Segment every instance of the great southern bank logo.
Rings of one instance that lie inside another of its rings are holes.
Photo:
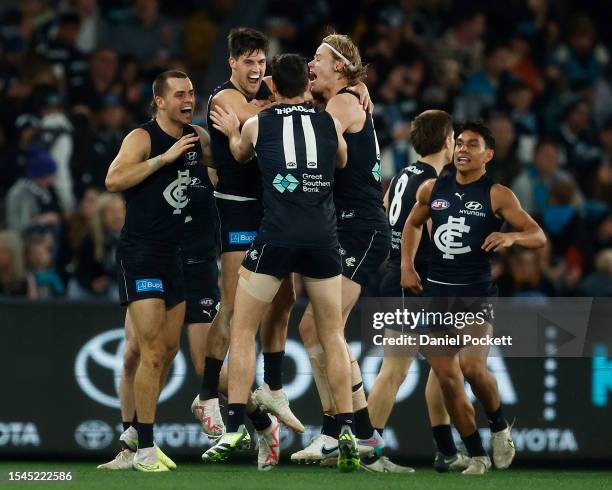
[[[280,193],[284,193],[286,191],[293,192],[297,187],[299,183],[297,179],[293,175],[289,174],[283,177],[281,174],[277,174],[273,181],[273,185]]]
[[[120,405],[119,395],[119,387],[123,362],[123,355],[125,348],[125,336],[123,328],[106,331],[92,338],[82,346],[76,357],[74,367],[74,374],[78,385],[89,398],[105,406],[118,409]],[[171,372],[168,377],[168,382],[162,391],[160,397],[160,403],[172,397],[182,386],[186,373],[186,362],[184,356],[180,350],[176,355]]]

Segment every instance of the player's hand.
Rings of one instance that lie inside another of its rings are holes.
[[[367,86],[363,82],[359,82],[357,85],[349,87],[348,88],[349,91],[353,92],[359,96],[359,102],[367,112],[371,114],[373,113],[374,105],[371,99]]]
[[[189,134],[183,136],[169,148],[166,152],[161,155],[162,161],[165,165],[171,164],[175,161],[182,155],[195,146],[195,145],[199,140],[199,136],[196,134]]]
[[[509,233],[493,232],[486,238],[481,248],[488,252],[492,251],[497,252],[505,248],[511,247],[515,242],[515,237],[514,233]]]
[[[240,126],[240,122],[236,114],[229,107],[225,110],[218,106],[210,112],[210,117],[213,123],[213,127],[228,136],[235,132],[239,132]]]
[[[401,268],[401,287],[410,290],[413,294],[420,295],[423,291],[421,280],[419,275],[413,267],[403,266]]]

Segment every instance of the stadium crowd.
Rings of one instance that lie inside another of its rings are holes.
[[[494,268],[502,296],[529,295],[612,296],[612,37],[596,2],[530,0],[481,3],[472,1],[272,0],[262,3],[261,24],[272,39],[272,53],[295,51],[311,57],[323,36],[333,31],[351,34],[369,64],[366,82],[375,105],[374,117],[382,153],[383,176],[387,183],[401,168],[418,158],[409,142],[411,119],[425,109],[438,108],[451,112],[458,121],[479,116],[490,126],[498,145],[488,171],[495,180],[509,186],[550,237],[548,247],[538,250],[516,249],[498,258]],[[149,117],[152,78],[163,69],[180,69],[192,74],[197,87],[210,68],[211,51],[240,0],[187,0],[179,3],[154,0],[23,0],[3,2],[0,22],[0,297],[91,299],[117,299],[114,251],[126,212],[121,197],[104,192],[105,173],[125,134]],[[199,91],[196,124],[201,124],[208,94]],[[377,295],[378,278],[373,277],[367,295]]]

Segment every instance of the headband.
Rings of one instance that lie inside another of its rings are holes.
[[[335,54],[341,59],[342,59],[349,68],[353,68],[354,66],[352,62],[335,48],[331,45],[328,43],[324,42],[320,45],[328,47],[334,54]]]

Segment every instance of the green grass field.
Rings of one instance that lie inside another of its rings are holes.
[[[612,472],[575,470],[565,471],[557,469],[544,470],[518,469],[502,472],[494,471],[482,477],[469,477],[458,474],[438,475],[430,468],[419,468],[413,475],[369,474],[364,473],[342,474],[334,469],[326,469],[310,466],[295,466],[287,463],[270,472],[262,473],[257,471],[255,466],[230,464],[208,465],[194,463],[180,464],[176,472],[160,474],[144,474],[133,471],[117,472],[97,471],[94,463],[2,462],[0,466],[0,488],[76,488],[112,490],[129,488],[147,490],[174,488],[179,489],[282,489],[286,490],[301,489],[317,490],[327,488],[337,490],[352,489],[368,489],[423,488],[428,490],[479,489],[514,490],[544,489],[549,490],[572,489],[612,489]],[[29,483],[8,481],[8,471],[72,471],[73,478],[71,482],[47,482]]]

